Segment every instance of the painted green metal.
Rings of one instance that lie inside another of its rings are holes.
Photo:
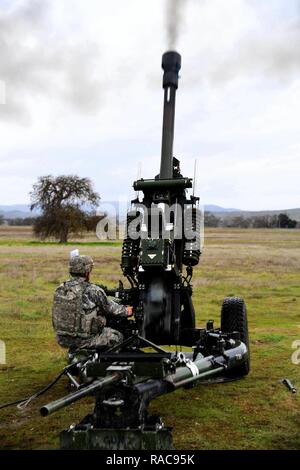
[[[65,450],[172,450],[173,448],[171,428],[164,427],[163,429],[148,431],[150,430],[132,429],[101,429],[93,428],[89,425],[63,431],[60,435],[60,449]]]
[[[152,189],[150,190],[157,189],[161,189],[184,188],[192,188],[192,180],[189,178],[183,178],[173,179],[169,179],[162,179],[156,180],[150,179],[146,180],[142,179],[134,182],[134,190],[138,191],[143,190]]]

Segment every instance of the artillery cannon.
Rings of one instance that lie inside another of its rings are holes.
[[[95,396],[95,410],[79,424],[61,433],[61,449],[167,449],[172,447],[171,429],[164,426],[160,417],[148,415],[148,403],[158,396],[172,392],[181,387],[189,387],[199,382],[216,377],[238,378],[248,374],[250,365],[247,319],[244,301],[239,298],[228,298],[223,301],[220,328],[215,328],[212,321],[207,322],[206,328],[196,328],[191,283],[193,267],[199,263],[201,253],[199,197],[187,194],[193,183],[191,178],[181,176],[179,161],[173,157],[173,147],[176,91],[178,86],[178,74],[181,67],[181,57],[177,52],[168,51],[162,57],[164,98],[164,108],[160,174],[149,180],[140,179],[134,182],[134,190],[143,192],[142,201],[138,197],[132,201],[132,207],[127,216],[127,228],[122,250],[121,267],[131,286],[125,289],[121,281],[118,288],[112,290],[106,289],[107,294],[116,297],[121,303],[133,306],[134,320],[125,320],[116,326],[124,335],[124,342],[107,350],[96,349],[74,353],[66,373],[78,390],[41,408],[41,416],[46,416],[86,396]],[[178,352],[178,346],[192,346],[192,352]],[[164,349],[162,345],[176,345],[175,353]]]

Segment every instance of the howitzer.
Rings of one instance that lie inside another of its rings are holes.
[[[181,58],[177,52],[168,51],[162,57],[164,104],[160,173],[153,179],[134,181],[134,189],[144,197],[132,200],[132,206],[127,215],[126,232],[123,242],[121,264],[122,271],[130,286],[125,288],[121,281],[116,289],[104,289],[121,303],[133,306],[134,319],[110,324],[124,333],[124,342],[107,350],[90,350],[86,352],[88,358],[80,364],[77,353],[69,360],[77,362],[72,373],[68,372],[72,382],[78,389],[66,397],[42,407],[41,414],[45,416],[86,396],[95,396],[95,410],[79,424],[61,433],[61,448],[120,449],[164,449],[172,447],[171,430],[164,426],[160,417],[148,416],[148,403],[158,396],[219,376],[225,380],[241,377],[248,374],[250,365],[247,319],[245,303],[241,298],[226,298],[222,304],[220,328],[215,328],[212,321],[207,322],[206,328],[196,328],[195,312],[192,300],[192,283],[193,269],[199,262],[201,253],[199,197],[188,193],[193,184],[192,178],[182,177],[179,161],[173,157],[173,148],[175,113],[175,102]],[[192,346],[192,352],[177,352],[178,346]],[[176,352],[167,351],[161,345],[175,345]],[[80,377],[79,384],[73,375]]]

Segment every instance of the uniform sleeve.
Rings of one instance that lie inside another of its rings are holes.
[[[108,314],[109,315],[117,315],[125,317],[127,317],[127,308],[123,305],[118,304],[118,303],[111,300],[107,299],[108,309],[107,308]]]
[[[127,310],[125,306],[108,299],[105,293],[101,288],[97,286],[93,286],[89,293],[94,302],[97,306],[99,310],[100,315],[109,316],[113,315],[127,317]]]

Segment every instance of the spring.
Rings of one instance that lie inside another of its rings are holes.
[[[198,264],[200,259],[201,252],[200,247],[200,227],[201,213],[199,209],[195,207],[191,207],[193,208],[188,208],[185,212],[184,227],[185,225],[185,243],[183,257],[183,264],[187,266],[194,266]]]
[[[137,219],[140,215],[140,211],[132,211],[127,213],[126,228],[126,233],[125,237],[123,241],[122,251],[121,266],[124,275],[133,275],[137,269],[138,263],[138,259],[140,247],[140,237],[137,237],[137,233],[139,232],[140,228],[140,222],[137,221],[137,224],[133,225],[132,222]]]

